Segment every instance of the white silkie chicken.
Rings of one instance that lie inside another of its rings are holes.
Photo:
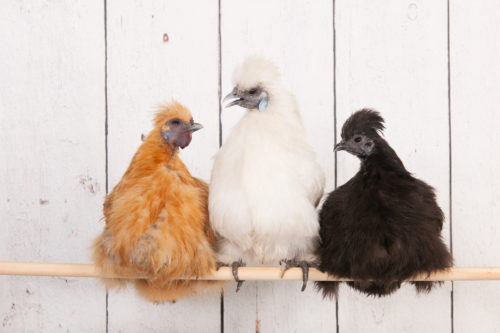
[[[303,291],[306,287],[309,267],[315,265],[314,252],[317,246],[319,227],[316,207],[323,193],[325,180],[312,148],[306,141],[304,128],[294,98],[281,81],[279,72],[273,63],[259,57],[250,57],[236,69],[233,75],[234,90],[223,100],[234,99],[227,107],[238,105],[249,110],[234,128],[216,156],[210,182],[209,201],[210,222],[218,237],[218,260],[221,265],[232,265],[234,278],[238,283],[237,292],[242,284],[237,275],[238,267],[246,265],[273,265],[286,263],[283,273],[290,267],[301,267],[303,272]]]

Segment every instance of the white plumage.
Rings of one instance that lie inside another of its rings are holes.
[[[293,96],[282,83],[277,69],[271,62],[259,57],[250,57],[234,71],[233,80],[238,97],[248,96],[247,102],[240,99],[241,105],[255,101],[255,108],[246,106],[249,110],[233,129],[231,133],[216,156],[210,183],[209,202],[210,221],[218,237],[218,261],[228,264],[240,260],[249,265],[275,265],[284,259],[312,261],[317,243],[319,226],[316,206],[323,194],[324,184],[324,174],[315,159],[315,153],[305,140],[306,134]],[[264,95],[268,100],[267,108],[260,113],[257,106],[260,99],[252,99],[256,86],[261,99]]]

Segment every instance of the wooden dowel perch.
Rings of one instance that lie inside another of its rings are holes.
[[[102,276],[96,267],[91,264],[38,263],[18,262],[0,262],[0,275],[46,276],[89,277],[121,278],[119,276]],[[500,267],[454,267],[448,270],[435,272],[428,277],[424,274],[411,279],[413,281],[462,281],[485,280],[500,280]],[[302,274],[300,268],[290,268],[281,279],[282,268],[278,267],[240,267],[238,273],[240,280],[302,280]],[[233,276],[229,267],[221,267],[218,271],[214,271],[211,275],[199,279],[214,280],[233,280]],[[309,280],[314,281],[349,281],[349,279],[340,279],[330,276],[315,269],[311,269],[309,275]]]

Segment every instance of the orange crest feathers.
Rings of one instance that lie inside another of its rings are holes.
[[[156,128],[160,128],[169,120],[174,118],[178,118],[186,123],[190,123],[192,116],[188,108],[187,108],[178,102],[174,101],[166,105],[162,106],[156,113],[153,122],[153,126]]]

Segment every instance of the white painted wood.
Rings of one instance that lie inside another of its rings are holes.
[[[362,296],[358,291],[345,287],[340,289],[339,298],[339,326],[340,332],[451,332],[451,320],[449,306],[449,301],[447,306],[437,303],[439,299],[450,300],[451,283],[446,283],[440,288],[433,291],[431,295],[417,294],[413,287],[405,286],[389,297],[379,298]]]
[[[258,291],[258,287],[264,282],[250,281],[245,281],[238,293],[235,293],[236,283],[228,283],[225,289],[223,296],[224,305],[223,310],[223,318],[224,332],[259,332],[258,328],[260,329],[262,324],[258,315],[259,311],[258,300],[259,296]]]
[[[23,1],[19,2],[4,2],[0,11],[0,143],[0,260],[77,262],[90,263],[89,245],[100,229],[99,222],[105,179],[104,120],[104,71],[103,2],[74,1],[70,2]],[[0,279],[0,332],[8,332],[105,331],[105,290],[93,279],[24,277],[2,277]]]
[[[209,294],[198,296],[195,298],[180,300],[174,304],[170,303],[158,304],[153,304],[139,297],[136,293],[132,286],[124,289],[110,292],[109,295],[110,304],[109,309],[109,332],[182,332],[220,332],[220,307],[219,302],[220,296],[209,295]]]
[[[333,16],[332,1],[233,1],[223,0],[221,4],[222,36],[222,95],[228,94],[232,89],[231,79],[234,67],[248,55],[261,54],[275,61],[280,68],[284,80],[295,95],[302,115],[308,139],[317,152],[319,161],[327,176],[327,189],[332,190],[334,182],[333,125]],[[317,294],[311,282],[304,293],[300,293],[300,283],[266,282],[246,283],[238,294],[234,294],[234,284],[226,291],[224,299],[224,328],[226,332],[251,332],[259,328],[260,332],[304,332],[312,327],[319,332],[330,332],[336,330],[335,303],[330,301],[322,301],[321,296]],[[243,114],[244,110],[233,108],[223,110],[222,119],[224,139],[228,135],[231,129]]]
[[[342,124],[351,113],[364,107],[371,107],[379,110],[386,121],[385,136],[410,171],[436,188],[439,204],[448,217],[449,197],[448,103],[447,94],[447,1],[410,1],[392,0],[383,2],[362,0],[336,0],[336,38],[337,127],[339,135]],[[393,296],[382,299],[372,299],[343,287],[339,299],[339,326],[341,332],[451,332],[450,283],[447,284],[425,296],[415,297],[411,286],[405,286]],[[359,167],[359,161],[351,155],[342,152],[338,154],[338,185],[343,184],[355,174]],[[447,217],[442,235],[449,239],[449,222]]]
[[[209,180],[213,156],[218,149],[218,3],[214,1],[108,1],[108,79],[109,163],[110,191],[122,176],[141,141],[141,134],[149,131],[156,106],[174,98],[190,108],[194,120],[203,124],[204,129],[194,134],[190,146],[181,152],[181,157],[193,175]],[[109,332],[220,332],[220,294],[184,300],[173,305],[167,304],[155,305],[138,298],[133,288],[111,293],[109,299]],[[166,33],[169,41],[164,42]]]
[[[472,2],[450,1],[451,114],[452,124],[452,160],[453,172],[452,176],[453,222],[453,246],[456,265],[472,264],[479,265],[499,264],[500,238],[500,230],[498,226],[500,215],[500,181],[498,174],[500,164],[498,143],[500,142],[500,117],[499,113],[500,97],[500,25],[497,14],[500,6],[497,0]],[[498,296],[500,292],[500,281],[495,282],[455,283],[454,294],[454,322],[455,332],[500,332],[500,322]]]
[[[102,229],[101,206],[105,191],[104,98],[104,2],[15,1],[2,3],[0,18],[0,260],[90,263],[90,243]],[[404,1],[336,0],[337,130],[353,111],[366,106],[379,109],[387,121],[386,137],[410,171],[437,188],[439,203],[448,216],[443,234],[448,239],[449,176],[447,74],[447,0],[418,0]],[[205,125],[181,155],[193,174],[209,179],[213,156],[218,147],[218,1],[126,1],[108,0],[109,188],[118,182],[140,142],[140,134],[148,132],[156,105],[174,98],[190,107],[196,120]],[[453,245],[456,266],[498,266],[499,181],[496,172],[500,167],[495,144],[499,142],[500,24],[496,16],[500,6],[496,0],[466,1],[450,0],[453,227]],[[230,92],[233,67],[249,54],[261,53],[277,61],[290,88],[296,95],[309,138],[327,175],[327,191],[334,187],[333,127],[333,1],[264,1],[222,0],[222,94]],[[95,279],[0,276],[0,332],[106,332],[105,290]],[[299,292],[300,282],[246,282],[239,294],[234,294],[234,282],[228,285],[224,299],[224,328],[226,332],[271,332],[336,331],[335,303],[322,300],[310,284],[306,293]],[[347,288],[340,289],[339,332],[451,332],[450,282],[428,295],[417,295],[409,286],[384,299],[367,298]],[[133,289],[111,292],[109,299],[109,332],[220,332],[220,296],[206,295],[172,304],[153,305],[137,297]],[[454,332],[500,332],[499,300],[500,282],[454,282]],[[353,156],[338,154],[338,184],[342,184],[354,174],[360,164]],[[224,138],[244,112],[233,107],[222,112]]]

